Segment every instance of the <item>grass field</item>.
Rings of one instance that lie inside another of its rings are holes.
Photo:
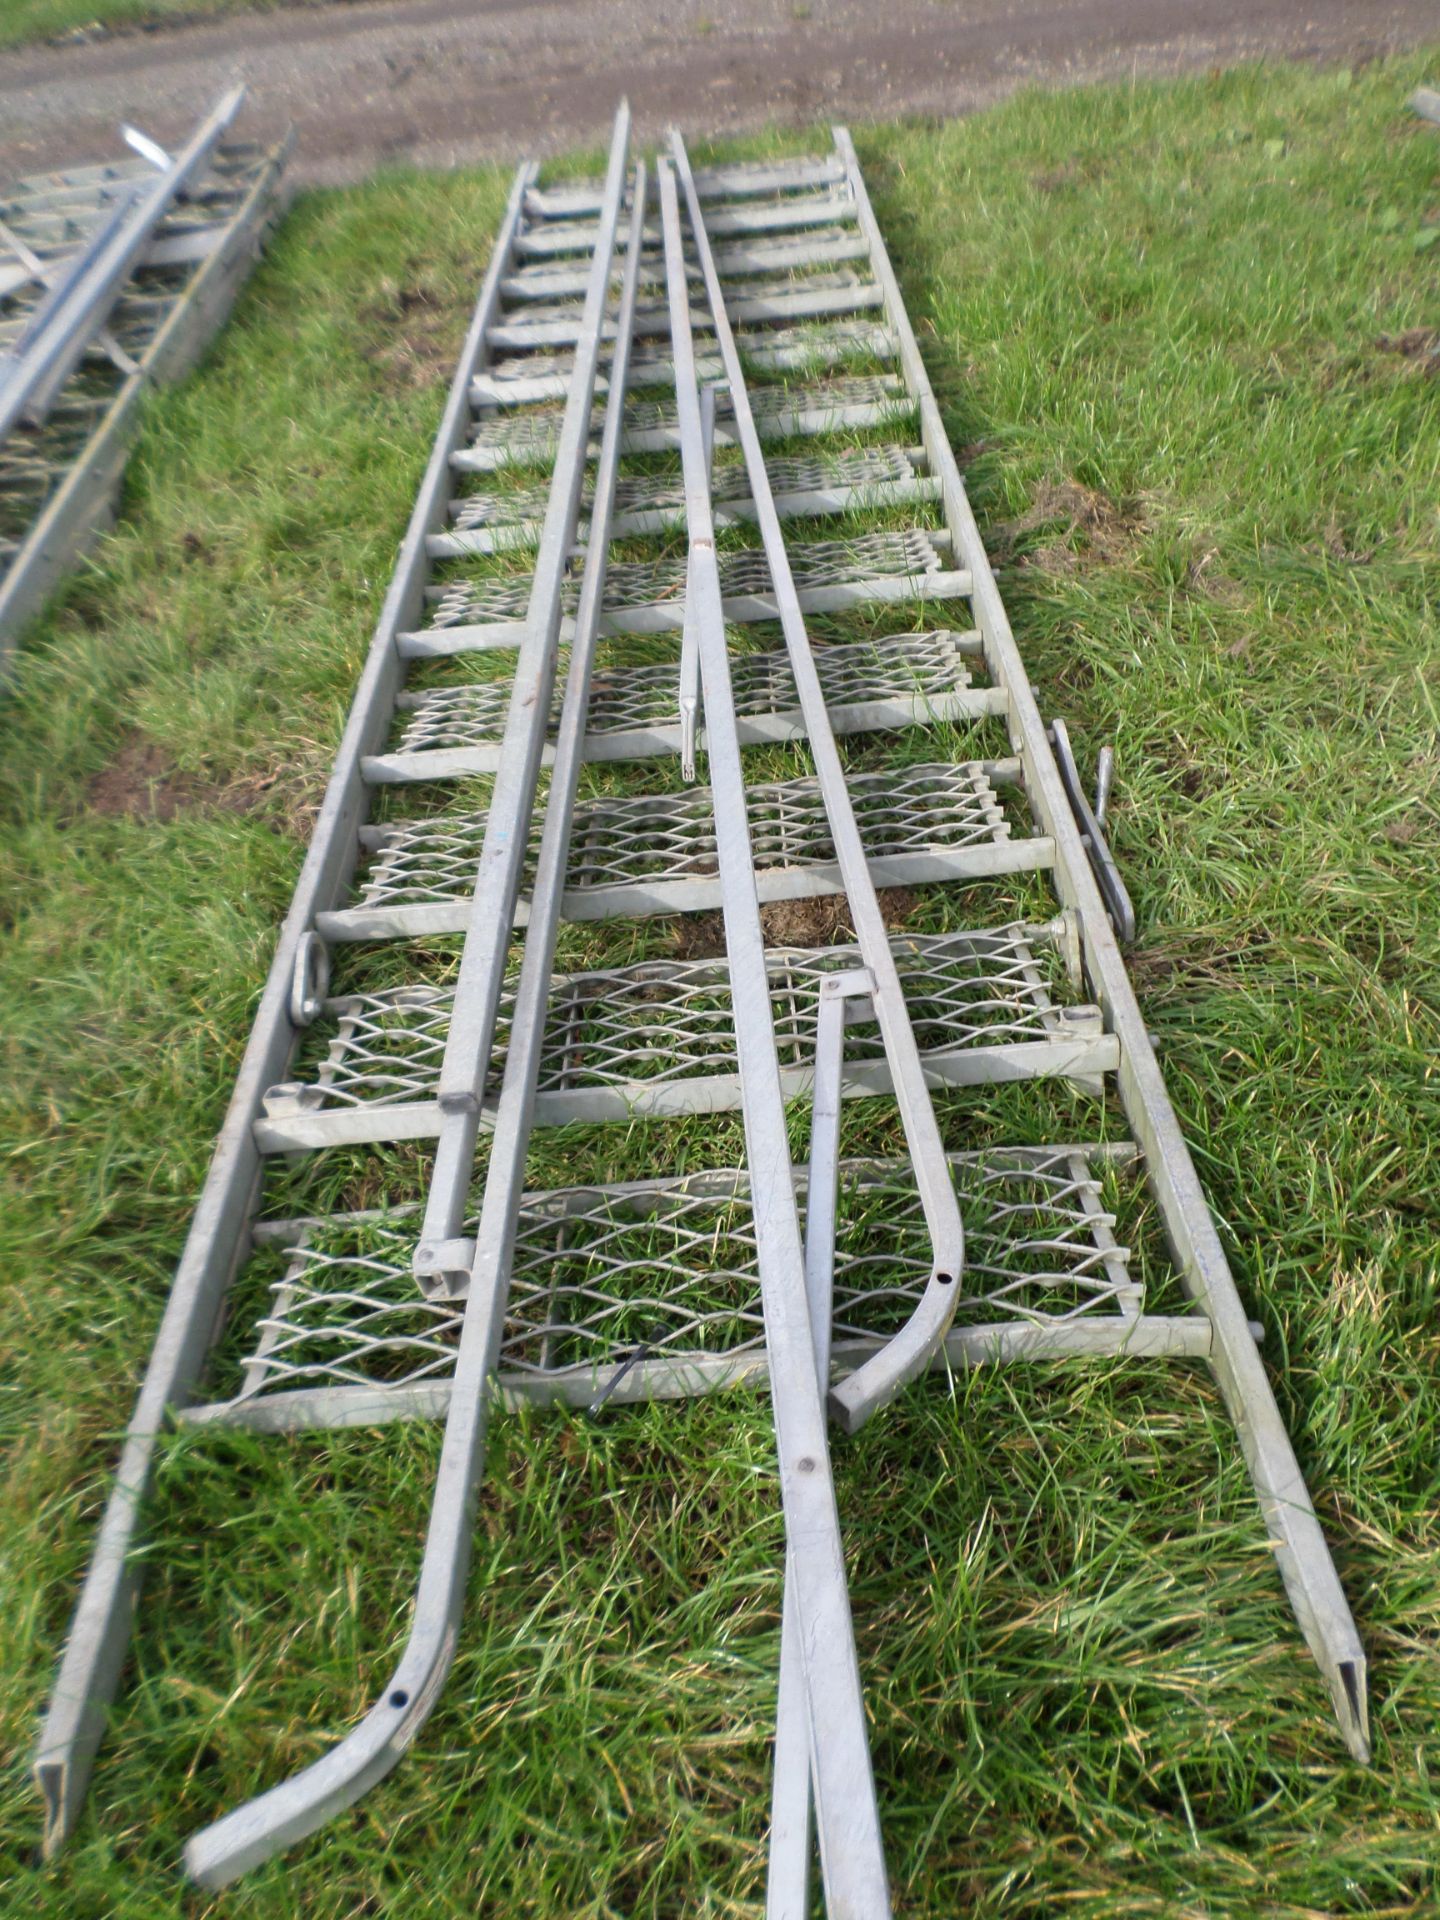
[[[268,11],[281,6],[325,5],[326,0],[6,0],[0,11],[0,48],[51,40],[98,28],[114,32],[131,32],[155,25],[241,11]]]
[[[1042,705],[1119,750],[1113,836],[1139,909],[1141,999],[1372,1661],[1373,1769],[1347,1764],[1271,1560],[1229,1424],[1203,1373],[1180,1365],[995,1372],[921,1386],[835,1454],[897,1912],[1147,1920],[1440,1914],[1440,1145],[1432,1072],[1439,1033],[1440,377],[1428,352],[1440,323],[1440,142],[1402,110],[1433,58],[1338,73],[1276,68],[1016,101],[968,122],[863,131],[859,147]],[[741,1397],[590,1422],[577,1414],[497,1418],[462,1646],[442,1703],[398,1772],[317,1840],[213,1901],[180,1885],[177,1847],[192,1828],[315,1754],[363,1708],[402,1638],[439,1436],[424,1426],[293,1440],[177,1440],[165,1452],[136,1648],[76,1842],[54,1869],[40,1868],[26,1759],[131,1402],[508,184],[485,171],[436,180],[406,174],[299,202],[206,369],[149,411],[117,533],[27,647],[19,690],[0,710],[6,1195],[0,1241],[6,1479],[0,1518],[0,1746],[6,1753],[0,1912],[63,1916],[498,1914],[542,1919],[760,1915],[779,1590],[773,1466],[765,1402]],[[952,1145],[1022,1109],[950,1100]],[[696,1159],[718,1165],[735,1137],[707,1122]],[[565,1176],[565,1142],[537,1149],[536,1181]]]

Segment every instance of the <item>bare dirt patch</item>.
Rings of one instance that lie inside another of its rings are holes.
[[[115,758],[88,783],[85,799],[90,810],[108,817],[167,822],[186,809],[202,803],[205,792],[204,783],[175,769],[164,749],[137,730],[126,738]]]
[[[451,297],[440,288],[422,279],[406,286],[382,283],[381,298],[361,309],[360,318],[381,337],[379,343],[366,351],[366,359],[395,381],[412,388],[425,388],[450,379],[466,317]]]
[[[1387,821],[1381,829],[1384,838],[1393,845],[1408,846],[1420,837],[1425,830],[1424,822],[1417,812],[1407,812]]]
[[[186,810],[203,809],[245,814],[260,808],[276,784],[275,777],[245,776],[223,783],[179,770],[160,744],[137,729],[127,735],[114,759],[88,782],[85,795],[87,810],[106,817],[168,823]]]
[[[1416,327],[1397,334],[1380,334],[1374,342],[1378,352],[1397,356],[1415,363],[1427,373],[1440,373],[1440,329]]]
[[[1350,565],[1364,565],[1372,561],[1378,549],[1377,545],[1361,546],[1354,543],[1349,533],[1332,514],[1326,526],[1323,542],[1323,551],[1334,559]]]
[[[767,903],[760,908],[762,928],[768,946],[815,948],[851,942],[856,936],[847,897],[842,894]],[[723,915],[717,912],[685,917],[676,924],[674,952],[681,959],[715,958],[725,953]],[[916,910],[916,895],[908,888],[879,889],[878,899],[885,925],[891,931],[901,931]]]
[[[1027,534],[1055,530],[1068,537],[1052,538],[1019,554],[1018,563],[1054,573],[1073,573],[1088,565],[1122,564],[1131,558],[1147,523],[1138,507],[1122,508],[1102,493],[1070,478],[1042,482],[1028,510],[1016,519],[996,525],[995,533],[1002,560],[1014,555]]]

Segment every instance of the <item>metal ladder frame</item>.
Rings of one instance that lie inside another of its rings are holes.
[[[588,367],[593,392],[607,393],[594,525],[575,621],[562,621],[558,590],[543,605],[552,671],[555,640],[570,638],[573,657],[556,746],[552,803],[572,799],[595,634],[607,631],[604,549],[615,501],[615,464],[630,432],[625,425],[626,385],[674,382],[690,538],[682,695],[692,666],[700,668],[719,828],[729,836],[720,876],[734,984],[743,976],[749,1014],[737,1023],[752,1181],[766,1181],[764,1213],[780,1223],[761,1240],[761,1290],[772,1376],[781,1353],[784,1388],[773,1393],[786,1510],[788,1662],[784,1652],[771,1913],[801,1912],[813,1776],[821,1852],[832,1911],[888,1912],[868,1758],[855,1738],[856,1677],[823,1425],[815,1426],[827,1331],[845,1004],[876,1000],[876,963],[890,962],[870,927],[861,970],[834,975],[820,1002],[807,1226],[800,1235],[777,1083],[723,622],[736,616],[723,599],[709,515],[709,464],[699,382],[729,379],[731,431],[743,450],[775,589],[747,617],[780,619],[816,764],[835,749],[709,243],[711,232],[738,230],[733,211],[712,217],[675,144],[719,351],[693,348],[695,271],[678,254],[678,199],[668,164],[661,162],[662,232],[646,225],[643,188],[632,204],[623,298],[633,312],[642,249],[664,240],[673,328],[673,361],[630,348],[630,328],[606,329],[618,347],[609,383]],[[982,654],[1004,709],[1013,758],[991,771],[1022,783],[1039,830],[1028,859],[1053,873],[1074,968],[1092,988],[1116,1052],[1116,1082],[1195,1313],[1188,1321],[1141,1315],[1114,1325],[928,1327],[905,1377],[921,1366],[1069,1353],[1183,1352],[1208,1359],[1232,1413],[1298,1620],[1331,1690],[1343,1736],[1357,1759],[1366,1757],[1365,1659],[1139,1015],[1091,858],[1011,634],[851,144],[838,128],[827,186],[841,186],[867,248],[888,342],[882,354],[898,365],[942,506],[956,586],[971,597]],[[265,1089],[284,1077],[300,1027],[324,997],[315,928],[334,913],[362,851],[363,761],[377,751],[419,634],[425,567],[444,525],[450,470],[468,470],[463,446],[470,403],[491,404],[496,384],[480,372],[503,282],[513,280],[522,211],[545,208],[551,217],[613,206],[612,180],[593,205],[589,190],[537,196],[533,169],[521,169],[121,1464],[37,1762],[51,1817],[52,1848],[73,1824],[109,1697],[114,1692],[133,1602],[133,1570],[126,1563],[156,1443],[170,1407],[182,1409],[197,1382],[215,1313],[244,1243],[261,1173],[255,1126]],[[523,1169],[540,1021],[532,1018],[507,1064],[496,1137],[507,1141],[492,1222],[489,1186],[474,1249],[459,1236],[455,1195],[474,1149],[481,1072],[494,1034],[493,958],[478,996],[482,1017],[455,1051],[449,1186],[416,1271],[431,1297],[469,1298],[455,1378],[396,1396],[380,1413],[447,1413],[457,1432],[436,1498],[447,1514],[464,1514],[481,1456]],[[463,1542],[442,1579],[428,1559],[415,1628],[443,1651],[413,1673],[406,1665],[346,1748],[350,1751],[303,1795],[303,1822],[284,1801],[286,1788],[240,1810],[192,1842],[188,1862],[208,1884],[218,1884],[322,1819],[386,1770],[416,1730],[444,1676],[463,1582]],[[568,800],[540,839],[547,888],[531,904],[521,991],[533,1012],[548,990],[570,825]],[[755,1376],[766,1356],[716,1356],[690,1380],[635,1355],[598,1383],[613,1403]],[[533,795],[550,701],[544,659],[517,657],[516,685],[534,696],[524,735],[524,782]],[[876,1371],[894,1377],[899,1352],[837,1341],[832,1359],[860,1381],[856,1412],[868,1411]],[[590,428],[561,435],[550,501],[565,494],[573,528]],[[493,897],[516,903],[524,794],[509,813],[506,872]],[[565,378],[584,380],[585,326]],[[863,850],[853,872],[862,903],[872,883]],[[784,366],[790,348],[765,347],[761,364]],[[554,568],[537,564],[531,605]],[[508,395],[554,390],[523,378]],[[841,1735],[812,1737],[837,1714]]]
[[[114,514],[117,489],[143,396],[152,383],[177,381],[194,365],[223,319],[289,199],[283,172],[294,140],[289,133],[269,153],[223,141],[208,150],[205,173],[190,176],[190,225],[152,235],[131,265],[131,273],[165,269],[181,283],[152,296],[160,312],[152,334],[126,351],[113,335],[134,291],[123,286],[109,311],[110,327],[94,335],[91,344],[116,362],[119,384],[105,398],[72,400],[73,386],[61,389],[48,422],[31,444],[14,435],[0,445],[0,487],[18,491],[29,481],[38,494],[31,517],[7,551],[0,551],[0,676],[11,671],[11,658],[22,630]],[[0,248],[14,254],[15,265],[0,264],[0,299],[30,285],[51,283],[70,268],[78,251],[73,232],[89,216],[102,219],[111,194],[129,192],[146,178],[136,165],[93,170],[57,187],[45,178],[20,183],[4,206]],[[48,203],[57,196],[61,204],[52,216]],[[82,427],[72,446],[70,430]],[[68,429],[56,445],[58,427]]]

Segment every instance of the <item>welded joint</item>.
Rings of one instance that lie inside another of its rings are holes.
[[[821,982],[820,1001],[840,1000],[844,1002],[842,1017],[846,1025],[864,1024],[876,1019],[873,998],[875,987],[873,975],[868,968],[858,967],[829,975]]]
[[[431,1300],[453,1300],[463,1298],[468,1290],[476,1253],[476,1242],[473,1238],[459,1236],[437,1241],[420,1241],[412,1256],[412,1270],[422,1293]]]
[[[261,1104],[266,1119],[272,1121],[288,1119],[320,1110],[327,1090],[319,1082],[274,1082],[262,1095]]]
[[[1097,1004],[1082,1003],[1062,1007],[1057,1010],[1060,1023],[1066,1037],[1074,1039],[1092,1039],[1102,1037],[1106,1031],[1103,1011]]]

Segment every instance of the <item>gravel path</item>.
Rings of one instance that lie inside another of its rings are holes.
[[[262,136],[293,120],[299,131],[298,176],[313,183],[353,180],[388,158],[439,166],[602,141],[617,95],[628,90],[643,138],[673,122],[706,134],[741,131],[769,123],[963,113],[1025,84],[1059,85],[1131,72],[1164,73],[1272,54],[1330,60],[1365,58],[1440,35],[1436,0],[1105,0],[671,0],[662,9],[651,0],[385,0],[381,2],[249,15],[0,55],[0,178],[115,153],[117,121],[131,117],[163,138],[182,130],[232,75],[252,86],[244,126]]]

